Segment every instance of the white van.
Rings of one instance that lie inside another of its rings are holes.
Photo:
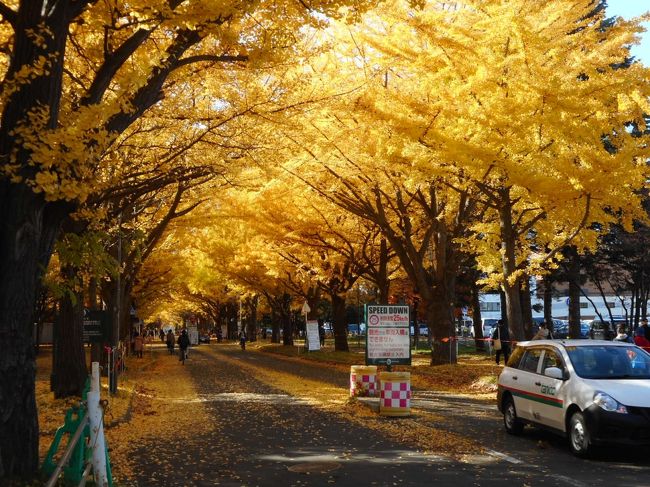
[[[597,444],[650,445],[650,354],[631,343],[596,340],[540,340],[519,343],[499,377],[498,384],[497,406],[503,414],[505,430],[511,434],[521,434],[525,424],[539,425],[568,437],[570,448],[576,456],[587,457]]]

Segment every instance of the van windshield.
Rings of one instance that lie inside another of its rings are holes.
[[[598,346],[590,346],[568,347],[566,349],[572,364],[576,372],[580,377],[588,379],[650,379],[650,354],[637,347],[631,346],[627,347],[617,346],[600,345]]]

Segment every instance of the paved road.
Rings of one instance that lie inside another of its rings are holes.
[[[412,406],[433,411],[448,418],[441,427],[477,438],[491,453],[458,461],[442,456],[423,455],[414,450],[327,412],[296,400],[256,378],[240,365],[251,364],[296,375],[296,380],[313,378],[348,388],[348,374],[308,364],[298,364],[271,355],[239,350],[236,346],[208,345],[193,350],[186,366],[218,432],[209,432],[198,426],[195,436],[180,449],[171,450],[159,445],[168,461],[177,466],[173,474],[158,479],[155,468],[146,466],[151,450],[136,452],[142,459],[138,485],[313,486],[408,486],[412,485],[477,486],[611,486],[620,487],[650,485],[650,453],[647,449],[631,450],[605,450],[594,460],[574,459],[563,440],[532,428],[519,438],[505,435],[499,414],[493,406],[456,396],[423,391],[415,393]]]

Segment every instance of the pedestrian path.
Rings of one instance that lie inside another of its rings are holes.
[[[165,418],[152,416],[156,421],[169,422],[169,431],[152,435],[140,431],[141,443],[133,442],[129,450],[130,469],[120,485],[147,486],[313,486],[414,486],[425,485],[452,486],[533,485],[577,487],[607,485],[609,464],[578,462],[558,444],[546,444],[542,456],[536,442],[547,440],[543,434],[534,431],[522,438],[506,437],[494,406],[464,396],[423,391],[416,392],[413,403],[414,418],[377,418],[377,414],[362,406],[352,410],[359,418],[336,410],[352,407],[344,399],[348,388],[334,385],[342,381],[339,372],[285,361],[271,355],[240,350],[234,346],[221,345],[194,348],[185,367],[173,363],[169,384],[161,389],[158,379],[138,394],[151,411],[158,411],[157,403],[164,404]],[[426,431],[436,438],[437,449],[428,453],[415,445],[413,432]],[[454,442],[459,433],[476,438],[484,446],[482,450],[469,449],[463,453]],[[617,470],[617,485],[638,485],[630,482],[637,477],[627,464]],[[388,426],[383,429],[368,427],[374,420]]]

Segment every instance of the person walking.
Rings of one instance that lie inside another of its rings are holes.
[[[181,361],[183,365],[187,356],[187,350],[189,346],[190,342],[187,332],[187,330],[183,329],[178,339],[179,351],[179,361]]]
[[[492,338],[495,351],[495,356],[496,364],[500,366],[500,360],[502,353],[504,358],[504,364],[507,364],[510,354],[510,340],[508,327],[504,324],[503,320],[498,320],[497,324],[493,330],[491,338]]]
[[[245,350],[246,342],[246,335],[244,330],[243,329],[240,331],[239,338],[240,346],[242,350]]]
[[[136,357],[141,358],[143,357],[144,341],[144,337],[136,331],[134,338],[134,343],[133,347],[134,353]]]
[[[172,330],[171,329],[167,332],[166,337],[166,343],[170,354],[173,354],[174,352],[175,338]]]
[[[642,330],[646,340],[650,341],[650,327],[648,326],[648,322],[647,318],[642,318],[640,322],[640,329]]]

